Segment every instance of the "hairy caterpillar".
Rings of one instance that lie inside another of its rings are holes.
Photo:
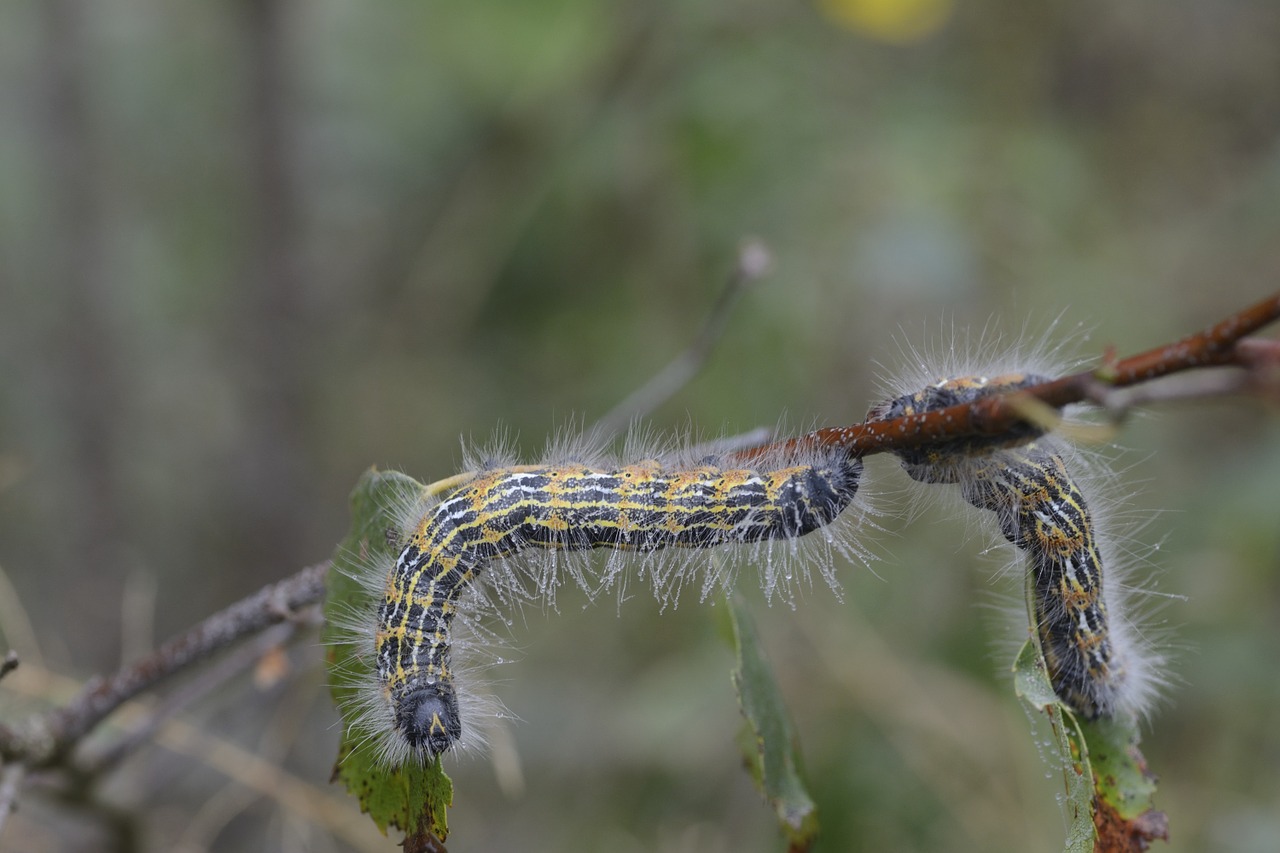
[[[676,549],[695,550],[796,540],[830,524],[850,505],[858,491],[863,463],[834,450],[818,454],[775,454],[746,466],[713,455],[694,460],[654,458],[628,465],[563,462],[534,466],[489,467],[405,526],[403,547],[383,577],[372,638],[377,682],[364,698],[368,735],[381,738],[379,749],[388,765],[439,755],[461,741],[466,726],[452,657],[454,620],[481,580],[498,584],[497,598],[519,597],[513,574],[490,572],[490,566],[528,551],[581,552],[597,549],[648,554]],[[684,582],[684,565],[677,561],[664,569],[656,562],[647,568],[659,597],[666,599]],[[763,578],[767,593],[777,584],[773,555],[764,554]],[[534,578],[534,588],[546,596],[559,580],[544,576]],[[610,559],[601,582],[610,585],[620,568]],[[575,576],[583,587],[591,586],[586,576]]]
[[[1086,719],[1140,712],[1151,685],[1148,663],[1132,652],[1124,627],[1115,625],[1109,615],[1103,562],[1089,505],[1043,427],[1028,423],[1004,435],[986,439],[964,438],[923,450],[897,452],[907,474],[919,482],[960,484],[962,496],[971,505],[996,513],[1004,538],[1028,555],[1031,617],[1053,687],[1061,700]],[[974,376],[945,379],[916,392],[880,404],[871,411],[869,420],[887,419],[943,408],[993,394],[1010,393],[1048,380],[1043,375],[1016,373],[992,377]]]

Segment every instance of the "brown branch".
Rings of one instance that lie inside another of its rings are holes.
[[[319,601],[324,593],[324,578],[329,566],[328,561],[304,569],[291,577],[272,585],[209,617],[188,631],[168,641],[152,654],[110,676],[93,678],[67,703],[33,719],[22,729],[0,729],[0,756],[38,766],[51,764],[63,757],[82,737],[122,703],[177,672],[248,635],[290,618],[296,609]]]
[[[1187,369],[1216,365],[1240,364],[1235,346],[1241,339],[1280,318],[1280,294],[1275,294],[1260,302],[1236,313],[1209,328],[1166,346],[1157,348],[1096,371],[1098,378],[1119,388]],[[1054,401],[1044,396],[1046,402],[1057,405]]]
[[[1187,370],[1231,365],[1252,369],[1277,362],[1273,347],[1260,341],[1244,340],[1245,336],[1280,318],[1280,294],[1275,294],[1199,332],[1174,342],[1119,361],[1104,359],[1103,366],[1023,389],[1014,395],[994,395],[943,409],[886,420],[821,429],[808,434],[734,454],[734,458],[745,462],[767,453],[799,451],[808,448],[838,448],[855,457],[920,447],[961,437],[1002,435],[1026,420],[1025,397],[1030,396],[1056,408],[1093,399],[1099,387],[1126,388]]]

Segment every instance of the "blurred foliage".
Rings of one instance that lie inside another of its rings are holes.
[[[1045,662],[1035,641],[1028,641],[1020,651],[1013,667],[1015,691],[1026,706],[1043,760],[1062,775],[1065,794],[1061,801],[1068,828],[1065,841],[1065,853],[1094,853],[1097,839],[1093,817],[1095,805],[1094,789],[1100,789],[1100,780],[1095,779],[1088,749],[1082,749],[1083,736],[1075,718],[1058,699],[1049,678]],[[1046,725],[1050,733],[1041,739],[1039,728]]]
[[[726,603],[732,630],[732,643],[736,660],[732,675],[739,706],[746,721],[739,737],[745,765],[776,816],[781,830],[787,837],[789,853],[800,853],[810,850],[819,834],[819,820],[814,803],[805,787],[800,749],[785,701],[779,691],[773,672],[761,653],[761,641],[750,613],[739,596],[730,594]]]
[[[571,417],[592,421],[667,362],[695,333],[745,234],[761,236],[776,254],[775,273],[746,294],[707,369],[653,418],[658,427],[721,432],[858,419],[875,397],[876,373],[900,358],[895,338],[919,342],[953,326],[1082,325],[1081,355],[1137,350],[1197,328],[1277,287],[1280,249],[1280,7],[1271,0],[1136,0],[1132,2],[599,2],[243,0],[174,6],[149,0],[11,0],[0,7],[0,559],[50,667],[78,678],[112,667],[219,607],[328,554],[347,526],[346,494],[370,464],[394,466],[426,482],[457,470],[460,447],[505,426],[528,455]],[[892,464],[869,464],[882,509],[875,572],[848,567],[843,602],[817,588],[790,610],[747,596],[805,754],[808,786],[824,819],[818,850],[1055,850],[1064,834],[1055,794],[1004,673],[1024,635],[991,654],[990,589],[1018,593],[945,510],[910,524],[896,495],[904,480]],[[458,765],[452,849],[777,850],[782,840],[732,746],[740,720],[725,674],[732,662],[700,606],[660,612],[645,596],[587,609],[566,597],[558,612],[527,611],[510,630],[521,661],[498,670],[498,693],[523,721],[495,740],[492,759]],[[1134,420],[1121,435],[1135,515],[1158,511],[1129,548],[1148,557],[1166,600],[1160,617],[1176,630],[1177,680],[1143,738],[1175,850],[1268,851],[1280,846],[1280,571],[1280,427],[1257,401],[1215,401]],[[134,815],[150,849],[323,846],[323,831],[193,759],[152,748],[123,767],[102,790],[117,813]],[[190,714],[207,731],[246,745],[324,791],[338,728],[321,684],[319,647],[293,650],[296,677],[264,691],[240,684]],[[5,830],[16,849],[99,849],[109,824],[31,796]],[[30,643],[7,619],[6,641]]]

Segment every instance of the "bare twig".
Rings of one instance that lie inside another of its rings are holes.
[[[1259,391],[1270,396],[1274,400],[1280,401],[1280,340],[1250,338],[1239,341],[1235,348],[1239,363],[1249,371],[1248,375]]]
[[[721,437],[697,444],[689,448],[688,455],[692,458],[699,458],[710,455],[719,455],[730,454],[761,445],[774,436],[774,431],[767,427],[760,426],[743,433]]]
[[[1199,400],[1223,396],[1248,393],[1258,385],[1249,373],[1227,373],[1216,371],[1211,373],[1170,377],[1129,388],[1118,389],[1101,382],[1096,382],[1088,389],[1086,399],[1102,408],[1114,419],[1121,419],[1132,409],[1143,405],[1184,400]]]
[[[0,661],[0,679],[19,666],[19,657],[16,651],[11,649],[6,654],[2,661]]]
[[[772,261],[767,247],[758,240],[749,240],[741,247],[737,262],[716,302],[694,341],[681,354],[647,382],[619,403],[596,423],[593,431],[602,436],[613,436],[637,418],[652,412],[687,384],[703,366],[726,328],[729,314],[746,286],[767,273]]]
[[[260,754],[210,732],[180,715],[160,723],[154,742],[163,748],[202,762],[263,797],[273,800],[287,810],[328,829],[348,841],[355,850],[385,850],[386,841],[350,800],[309,784]],[[58,798],[97,813],[105,822],[117,827],[122,823],[121,817],[99,799],[85,798],[85,792],[93,790],[90,777],[73,775],[70,786],[55,788]],[[135,699],[123,703],[116,713],[128,724],[139,725],[155,711]],[[39,676],[41,696],[74,686],[74,680],[43,671]],[[37,774],[28,774],[22,781],[23,787],[33,784]],[[49,780],[66,778],[47,774]]]
[[[291,618],[294,610],[319,601],[324,594],[324,577],[329,565],[327,561],[303,570],[287,579],[266,587],[253,595],[208,618],[187,632],[163,644],[156,652],[108,677],[92,678],[71,701],[33,720],[26,730],[0,730],[0,756],[21,758],[36,766],[52,763],[65,753],[85,734],[123,702],[206,656],[268,626]]]

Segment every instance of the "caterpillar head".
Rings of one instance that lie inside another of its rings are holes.
[[[462,731],[457,696],[451,683],[443,681],[432,681],[417,685],[403,696],[395,706],[395,722],[398,729],[413,749],[428,752],[433,756],[443,753],[461,738]]]

